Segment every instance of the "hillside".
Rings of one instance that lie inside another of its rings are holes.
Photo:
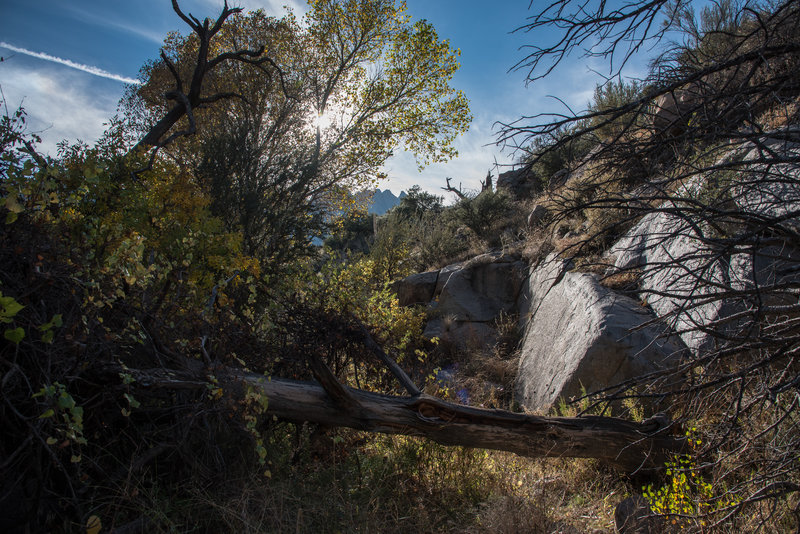
[[[552,47],[532,46],[521,66],[534,84],[586,43],[619,70],[628,58],[622,47],[663,46],[644,79],[613,78],[599,86],[584,112],[529,117],[500,126],[499,140],[519,148],[519,166],[473,193],[456,190],[453,205],[415,185],[399,196],[377,188],[367,215],[352,192],[372,189],[394,149],[409,148],[423,161],[446,160],[470,120],[466,97],[452,85],[460,54],[425,21],[409,22],[402,2],[313,2],[304,23],[224,6],[217,18],[201,21],[172,6],[189,33],[169,35],[160,61],[146,64],[104,137],[95,145],[64,146],[56,158],[40,155],[23,108],[0,119],[0,422],[1,532],[488,532],[492,533],[796,532],[800,479],[800,329],[800,9],[796,2],[690,4],[668,1],[616,7],[560,1],[527,20],[522,30],[563,30]],[[323,248],[312,243],[312,235],[329,235]]]

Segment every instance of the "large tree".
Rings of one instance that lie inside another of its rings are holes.
[[[231,225],[242,229],[251,253],[282,259],[288,251],[276,249],[278,243],[297,242],[308,229],[314,211],[340,207],[351,198],[349,190],[372,185],[382,176],[382,165],[400,146],[415,152],[420,164],[444,160],[455,154],[452,144],[456,136],[465,131],[470,120],[466,97],[448,84],[458,65],[458,52],[439,39],[433,27],[425,21],[412,22],[405,12],[405,5],[391,0],[314,1],[302,25],[291,14],[277,20],[261,11],[230,15],[228,22],[217,31],[207,47],[218,57],[231,58],[206,73],[197,102],[209,102],[174,128],[201,133],[169,148],[171,156],[199,167],[201,178],[208,186],[214,199],[213,209]],[[150,63],[142,70],[142,85],[131,89],[125,106],[136,114],[139,129],[152,132],[177,106],[163,99],[177,79],[186,79],[197,70],[197,57],[204,52],[201,31],[185,36],[173,34],[166,41],[161,61]],[[242,49],[263,51],[263,56],[243,56]]]

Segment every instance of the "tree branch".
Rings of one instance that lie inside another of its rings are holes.
[[[464,195],[460,188],[455,188],[450,185],[451,178],[447,176],[446,181],[446,187],[441,188],[446,191],[451,192],[457,195],[460,200],[466,200],[466,195]]]
[[[364,325],[359,322],[358,325],[363,338],[364,345],[380,360],[388,367],[390,371],[398,380],[410,395],[415,396],[420,395],[421,391],[418,388],[398,364],[390,357],[386,353],[374,340]]]

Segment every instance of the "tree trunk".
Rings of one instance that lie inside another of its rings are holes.
[[[267,415],[293,422],[309,422],[334,427],[347,427],[364,431],[419,436],[447,445],[502,450],[529,457],[597,458],[629,473],[662,468],[669,453],[682,450],[685,440],[671,436],[667,431],[669,425],[659,420],[651,420],[640,423],[609,417],[590,416],[573,418],[536,416],[500,410],[490,410],[455,404],[423,394],[405,397],[385,395],[350,388],[342,385],[334,386],[338,391],[331,394],[331,383],[324,388],[316,383],[276,379],[230,370],[225,374],[215,371],[225,392],[240,397],[248,387],[261,391],[268,399]],[[160,378],[141,370],[137,382],[151,387],[172,389],[205,387],[205,382],[172,376]]]

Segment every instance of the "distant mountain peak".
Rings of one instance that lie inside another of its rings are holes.
[[[384,214],[399,203],[402,198],[406,196],[405,192],[401,191],[399,196],[395,196],[389,189],[381,190],[377,188],[373,195],[372,200],[368,208],[368,212],[380,215]]]

